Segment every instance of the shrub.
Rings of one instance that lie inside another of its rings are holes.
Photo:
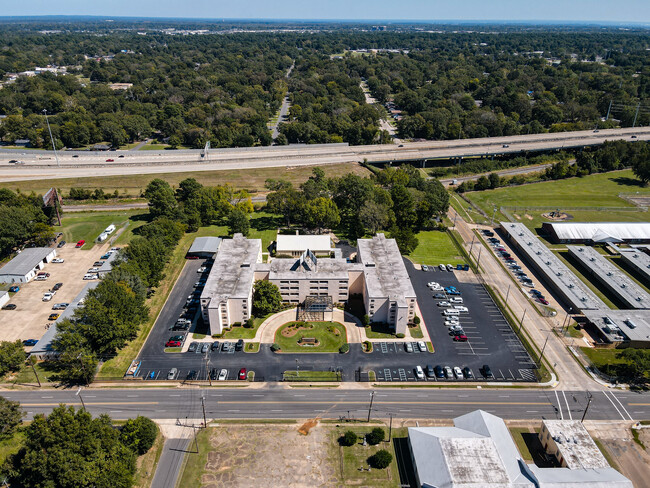
[[[249,328],[253,328],[254,326],[255,317],[252,316],[245,322],[244,327]]]
[[[339,438],[339,441],[340,445],[344,446],[348,446],[348,447],[353,445],[357,442],[358,438],[358,437],[353,431],[349,430],[344,433],[344,435]]]
[[[150,418],[139,416],[134,419],[127,420],[120,433],[120,439],[122,443],[139,455],[146,453],[153,445],[158,433],[158,427]]]
[[[339,352],[343,354],[349,352],[350,347],[348,343],[344,343],[339,349]]]
[[[404,338],[405,336],[405,334],[403,333],[397,333],[396,336],[398,338]]]
[[[233,324],[232,322],[232,327],[239,327],[241,326],[241,322],[234,322]]]
[[[370,325],[370,319],[369,315],[365,314],[362,318],[362,324],[365,328],[366,327],[369,325]]]
[[[279,344],[275,343],[274,342],[271,346],[271,351],[276,352],[281,349]]]
[[[378,451],[373,455],[368,458],[368,464],[372,467],[378,469],[385,469],[391,464],[393,457],[391,453],[384,449]]]
[[[415,315],[413,320],[413,324],[418,325],[421,323],[421,320],[419,316]]]
[[[385,431],[379,427],[374,427],[371,432],[366,435],[367,442],[371,445],[377,445],[385,439]]]
[[[367,352],[371,352],[372,350],[372,342],[367,340],[365,341],[364,342],[365,349]]]

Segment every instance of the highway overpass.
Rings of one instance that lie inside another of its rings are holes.
[[[405,143],[398,145],[349,146],[344,144],[272,146],[268,147],[212,149],[207,156],[202,156],[202,150],[81,152],[58,151],[58,164],[52,151],[26,150],[0,150],[0,181],[16,181],[30,179],[41,179],[139,174],[152,174],[164,172],[190,172],[271,167],[315,166],[329,164],[352,162],[382,163],[462,158],[577,148],[601,144],[607,140],[650,140],[650,127],[537,134],[490,138],[465,139],[450,141],[429,141]],[[21,160],[24,164],[8,163],[11,160]]]

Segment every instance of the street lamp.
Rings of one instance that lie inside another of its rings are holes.
[[[491,226],[494,226],[494,220],[496,213],[498,207],[495,204],[494,206],[494,210],[491,222]]]
[[[46,120],[46,122],[50,136],[53,149],[55,157],[57,163],[57,167],[60,167],[60,165],[57,153],[51,129],[47,115],[47,110],[43,108],[43,112],[45,116]]]
[[[298,358],[295,359],[296,363],[296,377],[299,377],[299,362]]]

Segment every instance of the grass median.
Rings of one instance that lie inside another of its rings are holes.
[[[275,343],[280,346],[280,352],[337,352],[347,341],[346,327],[337,322],[310,322],[306,323],[296,322],[291,322],[282,326],[276,331],[275,338]]]

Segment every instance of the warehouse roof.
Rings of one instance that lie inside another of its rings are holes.
[[[545,229],[551,228],[559,240],[567,240],[603,242],[638,241],[650,241],[650,223],[646,222],[557,222],[548,223],[542,223]]]
[[[559,290],[575,312],[587,309],[608,309],[607,305],[594,294],[572,271],[522,223],[501,222],[501,227],[526,255],[530,261],[534,263],[538,271]]]
[[[304,251],[308,249],[313,252],[330,251],[332,247],[331,240],[329,235],[302,235],[298,234],[292,235],[284,235],[278,234],[276,240],[276,252],[280,254],[291,251]]]
[[[621,310],[604,309],[600,310],[585,310],[583,313],[588,321],[596,326],[605,336],[611,342],[619,342],[628,340],[633,341],[646,342],[650,342],[650,310]]]
[[[218,237],[210,236],[205,237],[197,237],[193,242],[187,254],[198,253],[216,253],[218,250],[222,239]]]
[[[55,248],[36,247],[34,248],[27,248],[18,254],[4,266],[0,270],[0,275],[11,275],[24,276],[31,271],[48,256],[52,253],[56,253]]]
[[[646,285],[650,285],[650,256],[641,251],[632,249],[633,250],[623,250],[619,249],[622,259],[628,263],[641,275],[646,279]]]
[[[646,309],[650,308],[650,295],[644,290],[620,269],[608,260],[595,249],[591,247],[583,246],[567,246],[569,253],[593,274],[596,278],[625,304],[627,308],[640,309]]]

